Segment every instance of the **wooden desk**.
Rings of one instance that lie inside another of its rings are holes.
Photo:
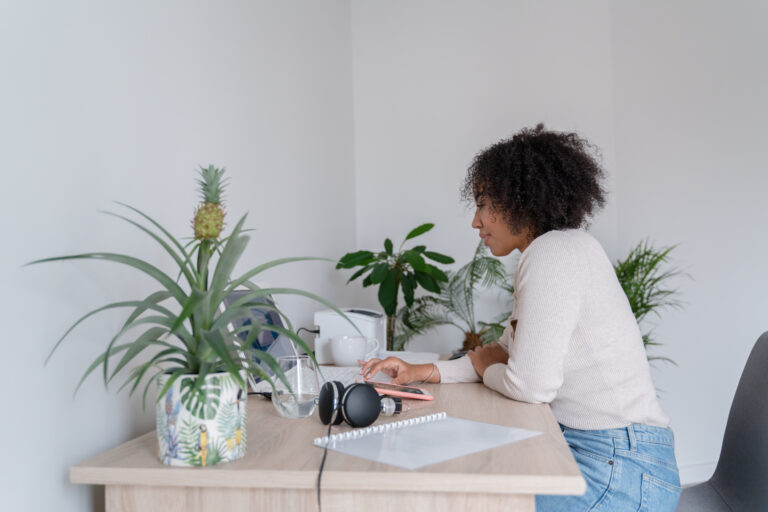
[[[322,479],[322,511],[331,512],[362,510],[367,512],[424,510],[441,511],[534,511],[534,494],[582,494],[585,484],[548,405],[533,405],[511,401],[479,384],[424,385],[436,396],[433,402],[411,402],[413,408],[403,417],[412,417],[444,411],[453,416],[541,431],[544,435],[426,467],[413,472],[329,451]],[[157,440],[153,431],[72,467],[69,476],[73,483],[106,485],[106,512],[153,511],[178,512],[227,511],[316,511],[316,481],[323,450],[312,445],[312,440],[325,434],[327,428],[320,423],[316,412],[309,418],[298,420],[285,419],[279,416],[270,402],[259,397],[250,397],[248,404],[248,452],[244,458],[235,462],[207,468],[174,468],[163,465],[157,458]],[[334,427],[334,432],[349,430],[348,426]],[[393,421],[400,418],[385,417],[377,422]]]

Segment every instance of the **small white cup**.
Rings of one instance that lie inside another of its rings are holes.
[[[364,360],[374,356],[379,350],[379,341],[374,338],[368,338],[360,336],[341,336],[332,338],[330,345],[332,358],[337,366],[358,366],[358,360]]]

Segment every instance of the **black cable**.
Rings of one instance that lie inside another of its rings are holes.
[[[317,482],[317,496],[318,512],[321,512],[321,481],[322,473],[326,459],[328,451],[328,444],[330,444],[330,435],[333,422],[331,422],[328,427],[327,438],[325,445],[323,457],[321,463],[319,470]]]
[[[312,330],[302,327],[299,328],[298,328],[296,332],[298,336],[302,330],[307,331],[308,333],[315,334],[319,334],[320,332],[320,328]]]

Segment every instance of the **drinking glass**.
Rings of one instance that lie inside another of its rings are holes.
[[[288,418],[305,418],[312,414],[315,408],[319,391],[319,385],[315,366],[311,358],[306,355],[292,355],[277,357],[277,363],[285,375],[289,388],[276,374],[273,379],[276,388],[272,395],[272,402],[281,416]]]

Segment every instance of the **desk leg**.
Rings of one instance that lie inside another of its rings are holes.
[[[218,512],[222,510],[253,511],[266,511],[317,512],[316,495],[314,491],[282,489],[195,488],[148,486],[119,486],[107,485],[106,490],[106,512]],[[402,512],[406,510],[430,510],[444,512],[535,512],[535,500],[533,495],[497,495],[466,493],[448,493],[379,491],[323,491],[322,496],[323,512],[347,512],[351,510],[364,510],[368,512]]]

